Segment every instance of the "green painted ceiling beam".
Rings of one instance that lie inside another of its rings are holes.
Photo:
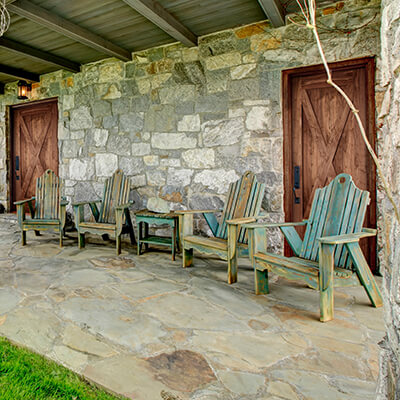
[[[35,82],[39,82],[40,78],[38,74],[33,73],[20,69],[1,64],[0,65],[0,73],[12,76],[18,79],[29,80],[27,81]]]
[[[0,37],[0,48],[3,48],[15,53],[28,57],[28,58],[54,65],[61,68],[74,72],[80,72],[80,64],[41,50],[13,40],[4,37]]]
[[[276,27],[284,26],[285,24],[285,17],[283,8],[279,0],[258,0],[259,3],[265,14],[273,26]]]
[[[108,40],[84,28],[49,11],[39,6],[34,4],[27,0],[16,0],[6,6],[10,12],[14,13],[37,23],[72,39],[105,54],[127,61],[131,60],[131,54],[128,50],[124,49]]]
[[[123,1],[149,20],[172,37],[184,44],[188,46],[197,46],[197,37],[193,33],[166,10],[155,0],[123,0]]]

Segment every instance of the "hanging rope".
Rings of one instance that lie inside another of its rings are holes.
[[[10,25],[10,15],[6,7],[6,0],[0,0],[0,36],[4,36],[3,35],[8,29]]]

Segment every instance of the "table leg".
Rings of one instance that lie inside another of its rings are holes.
[[[138,238],[137,247],[137,254],[138,256],[141,255],[141,248],[142,230],[142,222],[137,222],[137,234]]]
[[[181,250],[181,243],[180,234],[181,236],[180,230],[180,226],[179,224],[180,220],[179,218],[175,218],[174,220],[176,228],[176,236],[175,234],[176,240],[176,252],[178,252],[178,254]]]
[[[177,241],[176,242],[177,232],[177,226],[176,221],[175,219],[173,227],[172,240],[172,260],[175,261],[175,257]]]
[[[145,222],[144,223],[144,238],[147,238],[149,235],[149,223]],[[144,244],[145,250],[146,251],[148,251],[149,247],[149,244],[147,243]]]

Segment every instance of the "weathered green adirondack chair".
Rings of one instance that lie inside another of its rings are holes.
[[[121,170],[117,170],[113,175],[105,181],[103,196],[102,200],[89,201],[74,203],[75,222],[78,233],[78,242],[79,248],[85,247],[85,233],[97,234],[107,238],[110,234],[116,237],[116,250],[118,256],[121,252],[121,235],[129,232],[131,243],[134,244],[135,240],[132,223],[129,211],[130,201],[129,203],[130,182],[129,178],[125,177]],[[94,218],[93,222],[84,220],[84,205],[89,205]],[[99,211],[96,203],[101,203]]]
[[[265,294],[269,292],[268,283],[268,271],[272,271],[277,274],[289,279],[303,281],[309,286],[320,291],[320,320],[324,322],[333,319],[334,286],[341,287],[363,285],[373,306],[378,307],[382,306],[382,296],[359,245],[359,239],[376,235],[376,229],[362,228],[367,206],[370,201],[369,192],[358,189],[349,174],[340,174],[327,186],[321,189],[317,189],[312,205],[309,219],[299,223],[265,224],[251,224],[247,225],[250,243],[250,253],[255,273],[255,288],[256,294]],[[276,254],[268,253],[266,249],[266,228],[279,227],[294,253],[295,257],[286,257]],[[294,226],[306,225],[304,240],[300,238]]]
[[[242,224],[256,221],[255,217],[259,215],[261,204],[265,189],[265,185],[258,183],[253,173],[247,172],[236,182],[230,184],[229,191],[219,223],[214,213],[222,210],[190,210],[176,211],[181,214],[180,225],[183,256],[183,267],[191,266],[193,261],[193,249],[205,254],[214,254],[228,262],[228,283],[233,283],[237,281],[237,258],[248,255],[247,233],[245,229],[241,228]],[[208,238],[193,235],[193,215],[197,213],[203,214],[204,217],[215,237]]]
[[[60,247],[63,243],[63,238],[66,219],[66,205],[69,203],[61,197],[62,181],[52,170],[46,170],[42,176],[36,179],[36,195],[30,199],[13,202],[17,207],[17,212],[18,220],[21,230],[22,245],[26,245],[26,231],[30,230],[34,230],[36,235],[39,235],[39,231],[53,230],[59,232]],[[31,216],[31,219],[25,219],[25,204],[28,204]]]

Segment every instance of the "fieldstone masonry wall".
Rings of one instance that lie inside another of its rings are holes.
[[[189,48],[175,44],[133,54],[133,62],[125,63],[111,59],[82,66],[81,73],[73,74],[61,71],[42,76],[40,84],[34,85],[32,101],[57,96],[59,100],[59,128],[60,174],[65,180],[67,197],[73,201],[99,197],[106,177],[119,167],[132,178],[132,196],[136,202],[135,208],[145,207],[148,198],[160,198],[169,203],[171,209],[221,207],[229,183],[237,179],[246,170],[254,170],[259,180],[266,183],[267,189],[263,205],[271,220],[283,220],[283,182],[281,96],[281,69],[321,63],[311,31],[291,23],[276,30],[265,22],[255,24],[199,38],[199,47]],[[380,0],[351,0],[320,10],[321,37],[329,62],[379,54],[379,42]],[[6,94],[0,97],[0,202],[8,203],[8,191],[6,157],[6,105],[17,104],[15,84],[6,85]],[[275,244],[280,245],[280,240],[276,239]]]
[[[382,68],[381,81],[386,90],[384,99],[379,117],[379,123],[381,135],[381,146],[380,153],[385,155],[382,159],[385,175],[389,180],[389,184],[393,191],[397,205],[400,206],[400,68],[400,2],[396,0],[382,0],[382,27],[381,32],[382,54]],[[385,317],[387,332],[386,338],[382,343],[380,370],[379,400],[388,400],[400,399],[400,247],[400,227],[395,218],[392,206],[383,194],[381,194],[382,235],[383,249],[381,256],[381,269],[384,275],[383,286]]]

